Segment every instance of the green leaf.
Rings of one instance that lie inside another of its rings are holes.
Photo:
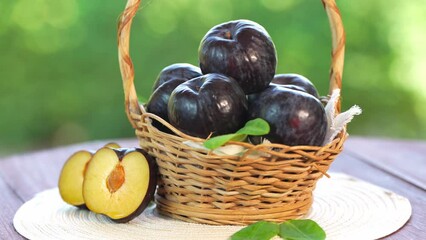
[[[279,226],[275,223],[263,221],[259,221],[244,228],[237,232],[231,236],[231,240],[269,240],[273,237],[277,235],[279,231]]]
[[[223,135],[211,138],[204,142],[204,146],[207,148],[212,150],[217,148],[232,140],[237,141],[241,141],[245,139],[246,135],[242,134],[225,134],[227,135]]]
[[[237,131],[237,133],[249,135],[259,136],[264,135],[269,133],[270,129],[268,122],[260,118],[256,118],[247,122],[244,127]]]
[[[279,236],[283,238],[289,240],[325,240],[326,234],[322,228],[313,220],[305,219],[307,220],[291,220],[284,222],[279,225]]]
[[[223,135],[214,137],[209,139],[204,142],[204,146],[207,148],[212,150],[217,148],[232,140],[235,141],[242,141],[246,139],[247,135],[251,135],[258,136],[267,134],[270,130],[269,124],[264,120],[259,118],[257,118],[247,122],[244,127],[237,131],[236,133]]]

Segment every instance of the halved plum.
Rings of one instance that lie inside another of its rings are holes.
[[[93,212],[106,215],[115,222],[127,222],[140,215],[154,197],[157,183],[157,170],[155,162],[144,150],[136,148],[127,149],[123,148],[119,149],[113,149],[104,147],[97,151],[94,155],[87,168],[86,175],[83,186],[83,195],[87,208]]]

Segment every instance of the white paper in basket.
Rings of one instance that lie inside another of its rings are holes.
[[[340,96],[340,89],[335,89],[332,93],[328,102],[325,107],[328,125],[328,129],[323,145],[330,143],[343,129],[354,117],[355,115],[359,115],[363,112],[360,107],[356,105],[352,106],[348,111],[343,112],[336,115],[335,109]]]

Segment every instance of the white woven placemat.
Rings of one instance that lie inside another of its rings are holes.
[[[15,215],[13,222],[15,229],[23,236],[30,239],[95,239],[127,239],[145,239],[149,240],[162,239],[180,239],[189,240],[194,239],[209,240],[226,239],[241,228],[240,226],[213,226],[183,222],[159,215],[155,210],[155,206],[148,207],[140,216],[128,223],[124,224],[113,223],[106,217],[92,213],[86,210],[81,210],[66,204],[61,199],[57,188],[41,192],[32,199],[21,206]],[[326,232],[328,239],[375,239],[383,237],[392,233],[400,228],[407,222],[411,215],[411,206],[408,199],[387,190],[359,180],[344,174],[336,173],[331,173],[331,179],[323,178],[317,183],[317,187],[314,193],[314,203],[309,214],[305,217],[316,221]]]

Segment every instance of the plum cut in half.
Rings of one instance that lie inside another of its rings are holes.
[[[103,214],[107,216],[115,222],[127,222],[141,214],[153,198],[156,189],[157,177],[157,171],[155,161],[144,150],[135,148],[127,149],[122,149],[100,148],[94,155],[87,168],[85,180],[83,186],[83,195],[88,209],[96,213]]]
[[[114,142],[110,142],[105,145],[103,146],[106,147],[107,147],[115,149],[121,148],[122,147],[118,144]]]
[[[85,202],[83,196],[82,189],[86,168],[94,153],[85,150],[81,150],[71,155],[65,163],[61,171],[58,184],[59,192],[62,199],[67,203],[73,205],[77,207],[85,207]]]
[[[80,150],[82,151],[78,151],[69,157],[65,163],[61,171],[59,179],[58,186],[61,198],[67,203],[75,206],[81,208],[86,208],[82,192],[83,184],[87,167],[92,157],[93,157],[94,151]],[[114,142],[110,142],[103,147],[116,148],[120,148],[120,145]]]

